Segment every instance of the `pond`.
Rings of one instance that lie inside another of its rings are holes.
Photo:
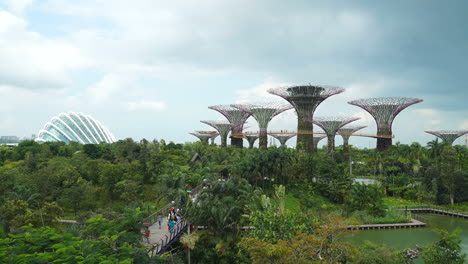
[[[406,248],[413,248],[417,245],[424,246],[429,244],[437,240],[439,236],[434,230],[437,229],[444,229],[450,232],[454,231],[457,227],[461,229],[461,233],[460,236],[462,240],[461,242],[462,252],[467,254],[466,260],[468,260],[468,219],[432,214],[421,214],[427,224],[426,228],[404,229],[368,230],[362,231],[357,231],[354,236],[350,238],[352,241],[361,242],[367,240],[380,245],[385,245],[396,250],[402,250]]]

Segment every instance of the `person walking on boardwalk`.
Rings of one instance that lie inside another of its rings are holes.
[[[150,230],[148,226],[145,227],[144,235],[146,239],[146,242],[149,243],[150,243],[149,239],[151,231],[150,233]]]
[[[175,220],[174,222],[174,220],[170,220],[168,225],[169,227],[169,231],[170,233],[174,233]]]
[[[159,229],[161,229],[162,221],[163,217],[161,213],[158,214],[158,219]]]

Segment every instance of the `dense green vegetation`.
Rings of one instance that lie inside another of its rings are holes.
[[[152,263],[183,262],[186,258],[186,252],[181,243],[176,243],[164,256],[152,259],[146,254],[150,249],[142,243],[141,224],[144,218],[173,199],[184,213],[184,217],[196,225],[203,225],[207,228],[184,237],[183,241],[190,241],[192,263],[411,263],[416,257],[435,264],[437,259],[450,257],[453,263],[461,263],[460,249],[456,234],[442,233],[437,245],[400,252],[393,252],[375,245],[356,246],[342,240],[349,232],[346,227],[350,224],[365,223],[389,223],[407,221],[409,216],[394,210],[387,210],[389,205],[436,204],[465,209],[468,201],[468,149],[463,146],[452,147],[433,141],[424,147],[417,143],[409,145],[397,144],[387,151],[382,153],[367,149],[351,149],[352,163],[338,148],[332,160],[323,149],[311,155],[299,150],[271,147],[265,150],[259,149],[220,148],[199,142],[184,144],[166,143],[162,141],[135,141],[128,139],[111,144],[89,145],[54,143],[38,144],[32,141],[24,141],[14,148],[0,147],[0,263]],[[203,190],[194,204],[185,192],[202,183],[204,178],[211,183],[211,188]],[[381,184],[367,185],[353,184],[350,165],[354,175],[376,178]],[[57,219],[78,219],[81,224],[62,224]],[[243,232],[244,226],[255,227]],[[449,250],[452,255],[444,256]]]

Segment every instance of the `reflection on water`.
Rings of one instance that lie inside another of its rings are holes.
[[[468,219],[458,218],[447,216],[432,214],[421,214],[427,222],[428,226],[424,228],[408,229],[372,230],[365,230],[356,232],[354,236],[350,238],[352,241],[361,242],[367,240],[377,244],[382,244],[394,249],[399,250],[412,247],[413,249],[417,245],[424,246],[430,244],[438,239],[438,234],[433,230],[438,229],[444,229],[450,232],[454,231],[457,227],[461,229],[461,235],[460,233],[462,252],[467,254],[467,261],[468,259]]]

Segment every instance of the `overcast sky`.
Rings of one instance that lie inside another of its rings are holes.
[[[399,96],[422,98],[424,102],[412,106],[400,113],[393,125],[395,140],[404,143],[419,142],[424,145],[435,137],[422,132],[426,130],[468,129],[468,15],[468,2],[463,0],[443,1],[305,1],[239,0],[231,1],[209,0],[205,1],[107,0],[0,0],[0,135],[29,136],[36,133],[54,116],[61,112],[78,111],[91,115],[102,123],[119,139],[130,137],[182,142],[196,141],[188,132],[210,129],[199,120],[224,119],[221,115],[207,107],[211,105],[250,101],[283,100],[264,91],[269,88],[287,84],[323,84],[341,86],[347,91],[322,102],[315,115],[350,115],[363,117],[356,124],[369,126],[362,133],[375,134],[376,126],[371,116],[358,107],[346,103],[351,100],[370,97]],[[295,130],[296,115],[290,110],[274,119],[269,128]],[[364,147],[375,147],[375,139],[355,137],[349,143]],[[249,118],[248,125],[254,131],[258,127],[255,120]],[[457,143],[464,143],[463,137]]]

